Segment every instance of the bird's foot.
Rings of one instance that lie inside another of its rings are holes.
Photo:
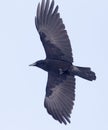
[[[61,76],[64,72],[60,67],[59,69],[59,73]]]

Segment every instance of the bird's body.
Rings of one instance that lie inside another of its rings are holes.
[[[60,73],[60,71],[66,72],[65,71],[69,70],[69,68],[73,65],[68,62],[60,60],[50,59],[44,59],[46,60],[41,60],[41,61],[37,63],[37,66],[48,72]],[[41,65],[42,62],[42,67]],[[38,65],[39,63],[39,67]],[[41,63],[40,64],[40,62],[41,62]]]
[[[46,53],[46,58],[47,59],[38,61],[30,65],[35,66],[36,66],[48,72],[48,79],[46,88],[46,92],[44,104],[49,114],[51,114],[55,120],[57,120],[61,123],[67,124],[68,121],[70,124],[70,120],[69,120],[72,108],[73,108],[75,96],[75,76],[78,76],[88,80],[91,81],[96,79],[95,73],[88,67],[82,67],[74,66],[73,63],[73,59],[71,46],[70,41],[61,18],[60,19],[60,15],[58,12],[58,7],[57,5],[54,9],[54,1],[52,0],[51,5],[49,0],[42,0],[41,6],[39,2],[37,9],[37,14],[35,18],[35,24]]]

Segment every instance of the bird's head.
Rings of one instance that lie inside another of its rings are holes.
[[[47,66],[46,60],[41,60],[34,62],[35,63],[28,65],[31,66],[36,66],[44,70],[46,70],[46,64]]]

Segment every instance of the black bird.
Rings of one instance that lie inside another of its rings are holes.
[[[78,76],[87,80],[91,81],[96,79],[95,73],[88,67],[81,67],[75,66],[71,63],[73,62],[72,51],[70,42],[69,38],[65,29],[65,25],[64,25],[59,13],[58,12],[58,7],[57,5],[54,9],[54,0],[50,3],[50,0],[42,0],[41,5],[39,2],[37,9],[37,13],[35,19],[35,24],[46,53],[46,58],[47,59],[38,61],[30,65],[31,66],[36,66],[48,72],[48,79],[46,89],[46,94],[44,102],[44,105],[47,110],[48,113],[53,116],[54,119],[59,121],[61,123],[67,124],[68,121],[70,124],[70,117],[71,111],[73,108],[75,96],[75,76]]]

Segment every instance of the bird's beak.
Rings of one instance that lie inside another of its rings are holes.
[[[29,65],[30,66],[36,66],[36,62]]]

